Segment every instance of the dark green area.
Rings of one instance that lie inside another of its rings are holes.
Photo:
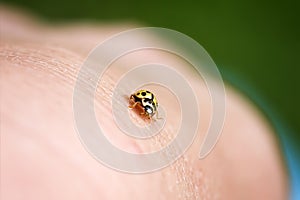
[[[267,102],[294,131],[290,136],[300,142],[300,113],[299,104],[300,100],[299,89],[299,68],[300,46],[299,15],[300,11],[298,1],[248,1],[234,0],[222,1],[218,0],[189,2],[185,1],[172,1],[168,2],[154,1],[115,1],[105,2],[89,0],[82,1],[36,0],[3,0],[5,2],[22,7],[49,21],[88,19],[111,22],[111,21],[130,20],[138,21],[148,26],[164,27],[176,30],[188,35],[198,41],[210,54],[220,69],[233,72],[250,84]]]

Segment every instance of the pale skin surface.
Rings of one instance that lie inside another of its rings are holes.
[[[226,118],[222,134],[214,150],[204,160],[198,160],[198,153],[210,117],[209,100],[204,96],[199,106],[204,108],[205,117],[200,121],[203,125],[199,129],[197,138],[185,156],[169,167],[151,174],[134,175],[117,172],[102,165],[89,154],[82,145],[75,130],[72,106],[73,89],[78,70],[89,52],[99,43],[112,34],[136,26],[131,24],[114,24],[110,25],[86,24],[63,25],[57,26],[43,25],[17,11],[1,7],[1,42],[0,51],[1,75],[1,200],[28,199],[175,199],[288,199],[288,179],[273,129],[259,111],[247,100],[231,88],[226,87],[227,99]],[[108,117],[104,123],[107,134],[114,144],[131,152],[143,152],[163,146],[168,139],[157,137],[154,143],[139,142],[120,134]],[[96,112],[100,121],[102,116],[110,116],[106,97],[100,95],[106,92],[110,94],[111,86],[120,71],[112,70],[105,83],[98,87],[96,97]],[[172,114],[163,133],[171,135],[178,119]],[[176,102],[169,101],[162,91],[157,100],[167,108],[177,106]],[[162,54],[154,54],[150,52],[143,52],[144,57],[158,57],[175,63],[174,58]],[[120,60],[120,64],[143,62],[140,56],[128,56],[127,62]],[[192,84],[200,82],[188,70],[181,72],[189,76]],[[195,90],[202,91],[203,87],[194,87]],[[133,116],[137,123],[141,119],[137,116]]]

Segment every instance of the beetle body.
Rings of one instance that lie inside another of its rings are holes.
[[[158,105],[157,100],[154,94],[151,92],[147,90],[139,90],[134,93],[130,95],[130,100],[131,106],[130,104],[129,108],[134,108],[137,106],[138,106],[144,111],[140,114],[146,116],[149,118],[149,119],[154,116],[157,112]]]

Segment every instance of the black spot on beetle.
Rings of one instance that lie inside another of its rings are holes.
[[[137,94],[138,95],[140,95],[139,91]]]
[[[144,102],[152,102],[152,100],[148,98],[146,98],[145,97]]]
[[[142,92],[142,94],[141,92],[142,96],[146,96],[146,92]]]
[[[132,97],[134,97],[134,101],[137,102],[138,102],[142,103],[141,99],[135,96]]]

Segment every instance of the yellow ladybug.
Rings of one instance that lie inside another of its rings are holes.
[[[149,119],[154,116],[157,112],[158,105],[157,100],[153,93],[147,90],[139,90],[134,93],[135,94],[130,95],[130,97],[129,104],[130,102],[129,108],[132,109],[138,106],[141,110],[142,108],[142,113],[140,113],[140,114],[145,116],[149,118]]]

